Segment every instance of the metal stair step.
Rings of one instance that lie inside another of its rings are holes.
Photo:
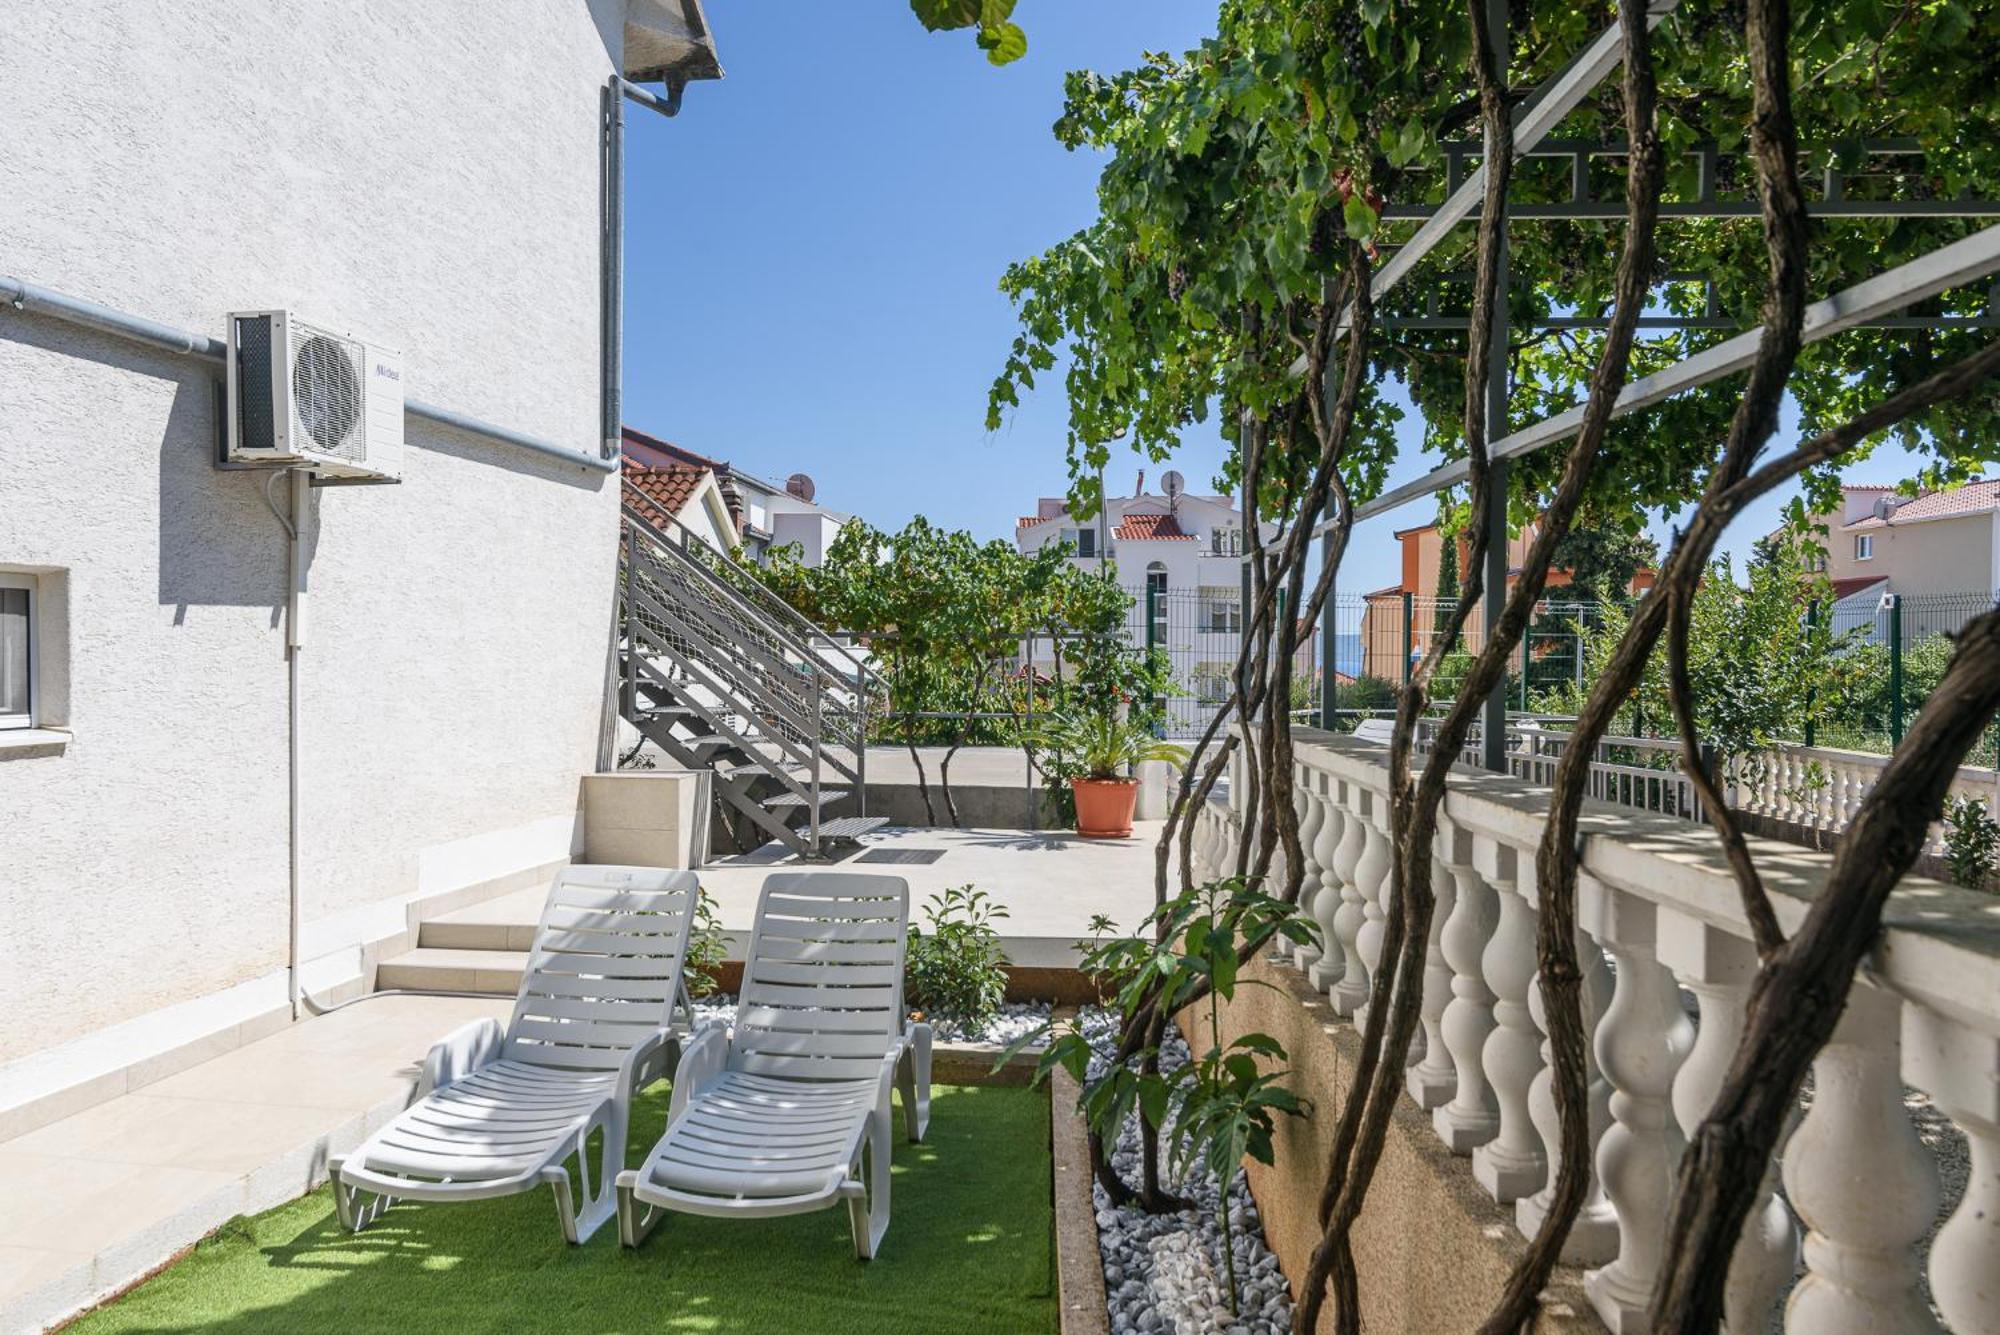
[[[752,775],[775,777],[780,771],[798,779],[806,779],[810,773],[809,767],[796,764],[776,765],[752,761],[736,764],[715,766],[715,772],[723,777],[732,779]]]
[[[848,816],[822,822],[819,828],[819,836],[822,842],[830,840],[851,841],[890,823],[887,816]]]
[[[761,800],[761,804],[767,808],[802,808],[811,806],[811,798],[787,790],[772,797]],[[849,796],[849,791],[842,789],[822,789],[819,794],[821,807]]]

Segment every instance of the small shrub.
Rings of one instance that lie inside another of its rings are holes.
[[[711,995],[719,988],[715,972],[727,958],[727,940],[712,899],[704,889],[700,894],[695,910],[683,975],[689,995],[695,999]]]
[[[906,974],[910,1005],[928,1018],[971,1038],[979,1035],[1002,1006],[1006,985],[1005,960],[993,922],[1009,915],[984,892],[967,885],[946,890],[932,899],[923,912],[931,927],[928,934],[914,922],[909,929]]]
[[[1978,888],[1995,865],[1996,855],[2000,855],[2000,822],[1996,822],[1983,800],[1976,798],[1955,798],[1948,802],[1945,820],[1944,853],[1953,880],[1963,886]]]

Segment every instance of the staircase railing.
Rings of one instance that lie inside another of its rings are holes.
[[[809,845],[818,847],[823,779],[837,775],[851,785],[865,816],[866,744],[874,678],[863,661],[677,522],[628,485],[625,496],[620,585],[628,659],[622,685],[624,713],[636,723],[642,710],[641,693],[673,684],[693,691],[716,713],[707,723],[723,736],[735,738],[760,770],[795,795],[809,813]]]

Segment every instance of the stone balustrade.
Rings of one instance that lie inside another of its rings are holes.
[[[1805,1335],[2000,1332],[2000,903],[1989,896],[1910,877],[1891,899],[1881,939],[1850,996],[1839,1030],[1814,1063],[1813,1097],[1772,1167],[1734,1256],[1727,1281],[1727,1331],[1763,1335],[1788,1288],[1782,1328]],[[1666,1213],[1686,1135],[1705,1115],[1737,1043],[1756,962],[1734,884],[1711,832],[1669,815],[1590,804],[1583,818],[1579,916],[1592,1079],[1590,1131],[1596,1174],[1565,1258],[1586,1268],[1584,1292],[1611,1331],[1640,1332],[1665,1247]],[[1426,949],[1420,1056],[1408,1070],[1407,1091],[1451,1153],[1470,1157],[1471,1177],[1531,1232],[1545,1213],[1556,1125],[1535,964],[1536,860],[1549,794],[1519,778],[1460,769],[1445,800],[1433,869],[1439,923]],[[1323,950],[1299,954],[1340,1015],[1355,1016],[1379,950],[1390,862],[1384,748],[1326,734],[1296,733],[1298,802],[1308,828],[1305,911],[1323,932]],[[1831,855],[1761,839],[1752,843],[1785,930],[1795,929],[1831,866]],[[1939,1167],[1911,1121],[1906,1085],[1952,1121],[1969,1142],[1970,1182],[1941,1228]],[[1242,813],[1219,800],[1197,815],[1197,870],[1208,876],[1232,868]]]
[[[1876,754],[1785,743],[1735,762],[1731,773],[1734,807],[1809,830],[1832,834],[1844,829],[1858,810],[1863,798],[1879,777],[1890,758]],[[2000,801],[2000,778],[1994,770],[1968,766],[1959,768],[1948,791],[1951,798],[1971,797],[1992,806]],[[1943,824],[1934,822],[1927,845],[1932,852],[1942,851]]]

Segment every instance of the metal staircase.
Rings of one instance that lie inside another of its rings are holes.
[[[682,768],[711,770],[714,795],[740,847],[774,840],[811,859],[888,822],[865,814],[866,741],[872,677],[860,658],[627,484],[623,496],[619,581],[621,713],[639,732]],[[829,814],[839,804],[854,814]]]

